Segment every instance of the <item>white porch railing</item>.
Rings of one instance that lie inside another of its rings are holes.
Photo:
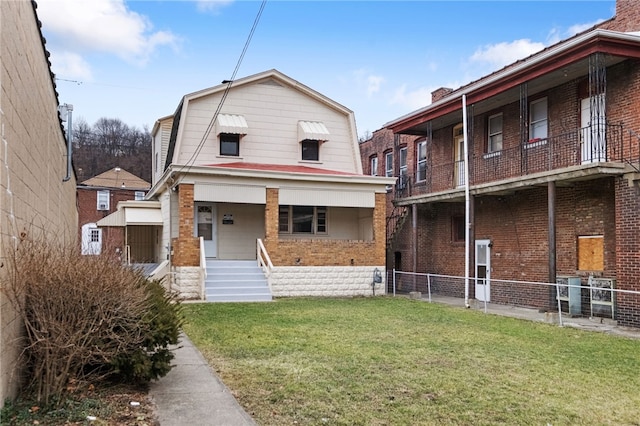
[[[206,300],[205,280],[207,276],[206,261],[204,242],[204,238],[199,236],[200,246],[200,293],[202,300]]]
[[[267,278],[269,277],[274,266],[273,265],[271,260],[261,239],[257,239],[257,255],[258,265],[261,267]]]

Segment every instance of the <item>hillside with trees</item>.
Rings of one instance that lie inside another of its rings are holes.
[[[129,126],[119,119],[113,118],[101,118],[91,126],[81,118],[73,124],[73,163],[79,183],[115,167],[120,167],[141,178],[151,183],[152,167],[151,155],[152,147],[151,136],[149,131],[146,127],[142,130],[135,127]]]

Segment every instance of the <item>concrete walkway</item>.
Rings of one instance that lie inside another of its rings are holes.
[[[155,405],[155,413],[161,426],[224,426],[257,425],[238,403],[229,390],[220,380],[199,351],[186,335],[182,334],[172,362],[174,366],[166,376],[156,381],[151,383],[149,393]]]

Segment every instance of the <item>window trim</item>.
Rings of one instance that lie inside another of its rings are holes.
[[[278,234],[299,235],[328,235],[329,209],[325,206],[307,206],[285,205],[279,205],[278,226]],[[294,214],[294,210],[297,206],[299,208],[304,207],[313,209],[313,214],[311,226],[312,230],[309,232],[293,231]],[[283,214],[287,215],[283,223]],[[283,225],[287,227],[283,230]]]
[[[503,113],[498,113],[489,116],[487,120],[487,153],[493,153],[502,151],[503,147]],[[498,131],[492,132],[492,121],[500,118],[500,130]],[[493,138],[499,136],[500,148],[498,149],[494,148]]]

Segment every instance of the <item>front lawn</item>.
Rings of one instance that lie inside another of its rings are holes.
[[[498,425],[640,425],[640,341],[616,336],[485,314],[481,312],[402,298],[377,297],[348,299],[281,299],[271,303],[187,304],[183,306],[186,319],[184,329],[238,400],[260,425],[305,425],[328,424],[359,425]]]

